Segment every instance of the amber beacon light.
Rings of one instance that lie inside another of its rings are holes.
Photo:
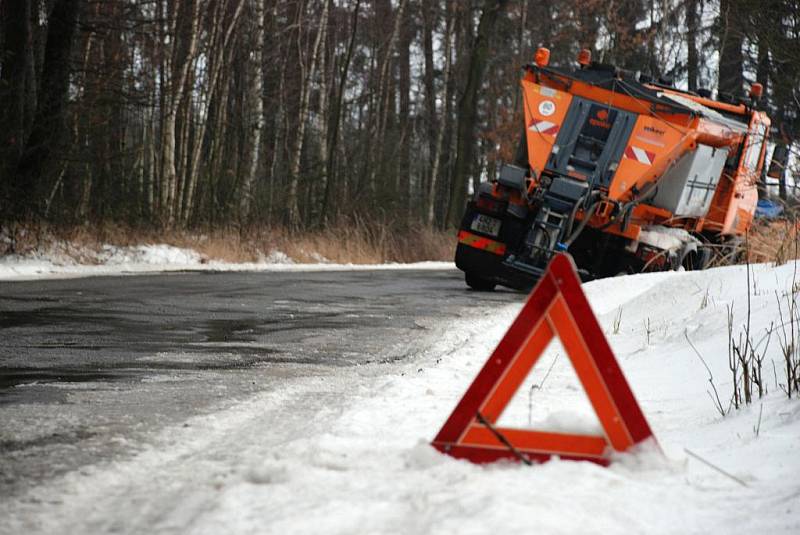
[[[578,55],[578,63],[583,67],[588,67],[591,63],[591,51],[588,49],[582,49]]]
[[[545,67],[549,64],[550,52],[546,47],[541,47],[537,49],[534,60],[537,66],[541,67]]]
[[[763,93],[763,88],[762,84],[758,83],[753,83],[750,89],[750,97],[755,100],[760,99]]]

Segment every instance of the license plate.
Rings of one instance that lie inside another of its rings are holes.
[[[471,224],[471,230],[484,234],[490,235],[494,237],[498,236],[501,224],[501,220],[481,214],[476,214],[476,215]]]

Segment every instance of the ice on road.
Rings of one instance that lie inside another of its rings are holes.
[[[10,500],[0,498],[0,533],[472,533],[800,533],[800,402],[789,400],[779,386],[785,379],[776,331],[766,354],[764,380],[769,393],[749,406],[721,417],[709,395],[708,371],[686,341],[688,336],[707,363],[726,409],[732,390],[728,359],[727,308],[733,308],[735,335],[746,320],[748,288],[744,266],[698,272],[640,275],[596,281],[583,286],[664,453],[649,448],[619,457],[608,469],[584,462],[553,461],[531,467],[512,463],[478,466],[439,454],[428,445],[520,308],[518,304],[490,308],[478,305],[463,318],[430,326],[413,346],[408,360],[329,370],[285,381],[280,388],[164,430],[132,458],[100,463],[67,474]],[[550,409],[585,415],[586,403],[568,362],[556,345],[543,357],[508,409],[520,425],[545,418]],[[794,267],[753,266],[751,291],[751,329],[757,339],[780,320],[778,303],[784,293],[793,291]],[[687,454],[688,450],[734,477],[729,477]]]

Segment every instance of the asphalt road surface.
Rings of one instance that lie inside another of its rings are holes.
[[[273,387],[279,380],[310,374],[345,373],[362,364],[398,361],[420,348],[415,345],[429,325],[466,315],[477,308],[523,300],[523,295],[511,292],[475,293],[466,289],[460,271],[375,270],[363,271],[228,273],[201,272],[0,283],[0,496],[13,496],[62,474],[96,462],[134,454],[154,432]]]

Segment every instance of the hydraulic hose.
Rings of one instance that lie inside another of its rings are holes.
[[[579,236],[586,226],[591,218],[594,211],[602,199],[598,198],[599,199],[594,200],[585,211],[585,214],[583,218],[580,222],[578,226],[569,236],[563,243],[565,248],[569,248],[574,241]]]
[[[625,231],[630,221],[630,218],[635,207],[641,203],[649,200],[657,194],[658,188],[657,182],[649,182],[639,193],[636,199],[632,200],[623,207],[623,213],[621,225],[621,230]]]
[[[566,228],[565,236],[571,236],[574,223],[577,213],[580,208],[585,205],[587,199],[591,199],[590,206],[596,205],[596,201],[600,196],[600,191],[595,191],[589,194],[586,194],[579,199],[574,205],[570,214]]]
[[[619,219],[617,215],[621,213],[621,228],[623,231],[627,228],[634,209],[640,203],[648,200],[656,194],[658,187],[656,182],[651,182],[646,185],[644,189],[640,192],[636,199],[622,205],[616,201],[610,201],[615,203],[615,209],[609,221],[596,229],[603,230],[611,226]],[[598,192],[594,192],[591,197],[594,199],[585,211],[585,215],[576,229],[572,232],[572,226],[578,210],[583,202],[582,200],[576,203],[571,213],[567,228],[567,232],[568,238],[562,243],[567,249],[575,241],[588,224],[596,207],[602,199]]]

